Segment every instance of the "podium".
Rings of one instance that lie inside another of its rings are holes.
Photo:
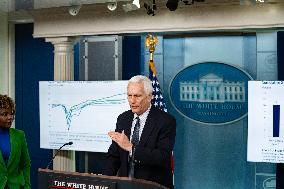
[[[140,179],[131,179],[127,177],[119,177],[113,176],[97,175],[86,173],[55,171],[47,169],[38,169],[38,189],[52,189],[50,188],[58,189],[169,189],[157,183]]]

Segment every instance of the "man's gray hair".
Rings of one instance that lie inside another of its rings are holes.
[[[128,82],[128,86],[130,82],[131,83],[143,83],[144,87],[144,90],[147,95],[152,95],[153,89],[151,80],[147,77],[142,75],[135,75],[137,76],[133,76]]]

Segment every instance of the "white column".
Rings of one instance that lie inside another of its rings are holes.
[[[71,81],[69,80],[74,80],[74,60],[73,43],[74,39],[67,37],[59,37],[57,38],[48,38],[47,37],[46,42],[51,42],[54,46],[54,80],[60,81],[64,80]]]
[[[74,40],[73,38],[65,37],[57,37],[53,38],[46,38],[46,42],[51,42],[54,46],[54,80],[57,81],[61,81],[65,80],[67,81],[74,80],[74,59],[73,44]],[[75,171],[75,151],[66,151],[62,150],[62,151],[58,153],[58,154],[53,161],[53,169],[56,170],[62,171],[73,172]],[[57,153],[54,149],[53,154]]]
[[[5,94],[10,95],[9,90],[10,81],[9,80],[10,70],[9,68],[8,49],[9,44],[8,39],[9,35],[8,34],[8,14],[0,10],[0,24],[1,22],[0,31],[0,75],[0,94]]]

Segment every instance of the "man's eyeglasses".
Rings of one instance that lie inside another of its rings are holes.
[[[0,116],[5,117],[11,116],[13,119],[15,117],[15,113],[2,112],[4,113],[0,113]]]

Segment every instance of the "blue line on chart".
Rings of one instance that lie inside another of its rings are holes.
[[[69,130],[71,126],[72,118],[74,116],[79,116],[83,108],[94,105],[107,105],[122,104],[126,102],[126,101],[125,97],[126,93],[121,93],[123,94],[117,94],[112,96],[106,97],[100,99],[92,100],[87,100],[83,102],[76,105],[73,105],[68,111],[68,108],[63,104],[51,104],[51,107],[54,108],[58,107],[62,107],[63,111],[64,111],[67,125],[68,129]],[[121,97],[122,96],[124,97]]]

